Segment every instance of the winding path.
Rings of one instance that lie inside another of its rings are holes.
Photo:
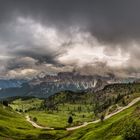
[[[106,116],[105,115],[105,120],[115,115],[128,108],[132,106],[139,101],[140,101],[140,97],[139,97],[135,99],[127,105],[128,106],[123,107],[117,111]],[[71,131],[74,130],[87,126],[89,124],[97,123],[101,120],[97,120],[95,121],[89,122],[85,122],[81,125],[80,126],[76,126],[68,128],[66,128],[67,131]],[[54,128],[46,127],[41,126],[31,120],[29,116],[27,114],[26,118],[26,122],[27,121],[33,125],[31,126],[34,126],[36,128],[45,129],[54,130]]]
[[[46,129],[53,130],[55,128],[45,127],[41,126],[36,123],[37,122],[32,121],[30,117],[29,116],[28,114],[26,117],[26,121],[27,121],[32,124],[33,127],[42,129]]]

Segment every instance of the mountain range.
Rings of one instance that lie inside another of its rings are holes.
[[[41,98],[44,98],[49,97],[49,96],[61,91],[71,91],[75,92],[82,91],[89,91],[94,92],[103,89],[106,85],[110,84],[119,83],[131,83],[137,80],[134,78],[129,78],[125,79],[117,78],[114,76],[110,75],[106,76],[92,75],[82,75],[76,72],[60,72],[60,73],[52,75],[50,75],[38,76],[29,81],[25,80],[18,80],[14,79],[6,80],[0,80],[0,97],[3,98],[17,96],[33,96]]]

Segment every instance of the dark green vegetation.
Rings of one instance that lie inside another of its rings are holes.
[[[12,101],[12,103],[11,101],[9,105],[16,111],[21,112],[27,112],[28,110],[28,112],[32,110],[40,110],[41,106],[41,105],[43,102],[43,100],[36,98],[27,99],[29,98],[26,99],[20,98],[15,100]]]
[[[66,136],[61,140],[139,140],[140,138],[140,102],[138,103],[132,107],[131,107],[108,119],[103,122],[100,122],[95,124],[91,124],[83,128],[70,132],[69,133],[67,137]]]
[[[32,118],[37,118],[37,123],[43,126],[47,126],[56,128],[58,129],[68,127],[69,124],[67,120],[68,120],[69,116],[72,116],[73,120],[72,126],[80,125],[84,122],[92,121],[100,118],[104,115],[107,115],[113,112],[118,110],[121,107],[125,106],[135,98],[139,96],[140,86],[140,84],[134,84],[121,84],[109,85],[107,86],[102,90],[95,93],[87,92],[75,93],[70,91],[62,92],[56,94],[52,96],[51,96],[45,100],[37,99],[38,98],[24,99],[18,99],[12,102],[10,105],[13,109],[17,111],[22,112],[29,114]]]
[[[136,131],[139,131],[140,117],[139,118],[140,110],[140,103],[114,116],[107,120],[105,120],[96,124],[92,124],[80,129],[69,132],[65,130],[43,130],[32,127],[27,121],[26,123],[25,115],[28,113],[35,122],[43,126],[48,126],[53,127],[57,129],[61,129],[63,128],[81,124],[84,122],[92,121],[98,119],[102,117],[102,115],[107,115],[118,110],[121,107],[125,106],[135,98],[140,96],[140,84],[134,84],[122,84],[108,85],[102,90],[95,93],[84,93],[62,92],[54,95],[44,100],[42,99],[32,98],[28,99],[28,98],[12,100],[8,101],[9,107],[4,106],[0,104],[0,136],[15,139],[44,140],[42,139],[57,140],[61,139],[72,140],[107,140],[124,140],[127,134],[131,134],[131,129],[126,130],[126,128],[131,128],[133,123],[138,125]],[[73,122],[69,124],[68,121],[70,116],[72,116]],[[127,130],[129,133],[126,133]]]
[[[82,123],[86,121],[90,121],[98,119],[103,115],[107,115],[118,110],[120,108],[127,105],[130,102],[135,98],[139,96],[140,96],[140,84],[117,84],[113,85],[109,85],[107,86],[102,90],[95,93],[89,93],[91,92],[84,93],[80,93],[66,92],[62,92],[54,95],[45,100],[43,108],[44,108],[49,116],[51,113],[51,118],[52,118],[54,114],[56,117],[58,113],[61,118],[62,115],[63,124],[67,125],[66,124],[68,116],[72,116],[74,120],[72,125],[77,125]],[[60,127],[62,123],[62,122],[60,121],[61,122]]]
[[[127,125],[124,132],[123,137],[125,140],[139,140],[140,138],[140,124],[135,121],[129,125]],[[140,108],[139,109],[140,111]]]

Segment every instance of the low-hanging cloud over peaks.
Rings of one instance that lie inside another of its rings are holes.
[[[0,0],[0,51],[1,49],[0,62],[1,66],[0,71],[0,77],[31,77],[42,72],[49,73],[63,71],[71,71],[75,69],[83,74],[100,74],[113,73],[119,76],[135,76],[139,75],[140,66],[139,62],[140,58],[140,49],[139,45],[140,33],[139,26],[140,24],[139,11],[140,2],[137,0],[120,0],[116,1],[106,0],[108,1],[84,0],[71,1],[63,0],[58,1],[56,0],[32,0],[28,1],[16,0]]]

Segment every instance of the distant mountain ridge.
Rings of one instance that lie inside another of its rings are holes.
[[[26,80],[22,80],[21,78],[21,80],[13,79],[0,79],[0,89],[2,89],[14,87],[21,87],[22,84],[26,82]]]
[[[15,80],[11,81],[7,81],[7,87],[9,88],[1,88],[0,93],[0,98],[10,97],[17,96],[33,96],[43,98],[49,97],[49,96],[61,91],[74,91],[72,92],[87,91],[94,92],[103,89],[106,85],[110,84],[119,83],[123,83],[134,82],[135,79],[119,79],[115,77],[109,76],[89,75],[80,75],[79,73],[75,72],[62,72],[55,75],[47,75],[40,77],[39,76],[29,81],[24,82],[22,81]]]

